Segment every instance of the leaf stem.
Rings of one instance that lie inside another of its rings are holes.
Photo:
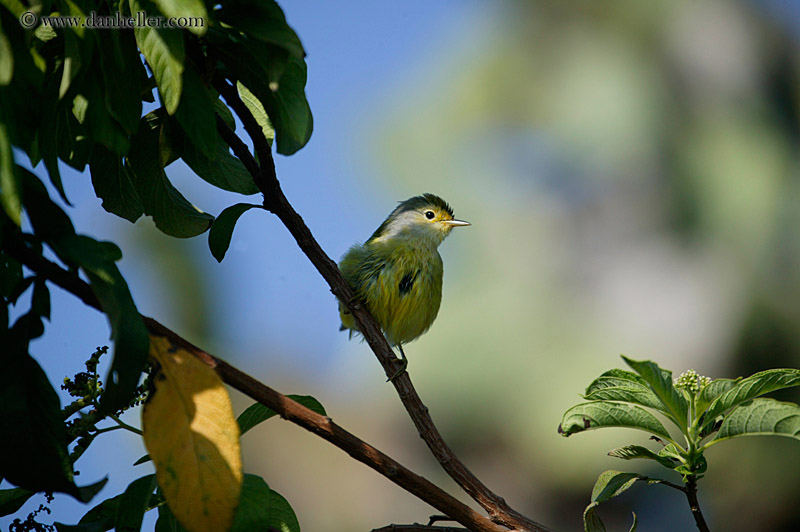
[[[662,479],[652,478],[646,476],[642,476],[638,479],[649,483],[656,483],[664,485],[685,493],[687,491],[685,487]]]
[[[118,424],[119,428],[123,428],[141,436],[143,435],[143,432],[137,428],[127,424],[121,420],[118,416],[114,414],[110,414],[109,417],[115,421]]]
[[[109,427],[98,429],[94,432],[94,436],[116,430],[123,429],[124,427],[120,425],[114,425]]]

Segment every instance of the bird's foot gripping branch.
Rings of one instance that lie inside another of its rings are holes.
[[[564,436],[601,428],[618,427],[638,429],[650,434],[650,439],[655,443],[652,448],[634,444],[611,450],[608,455],[626,460],[637,459],[650,460],[679,475],[684,484],[620,471],[606,471],[599,476],[591,495],[591,502],[584,512],[584,527],[587,532],[606,530],[595,510],[599,504],[622,493],[638,481],[648,484],[662,484],[685,493],[698,530],[709,531],[697,499],[697,483],[709,467],[704,452],[715,444],[735,437],[757,435],[782,435],[800,440],[800,406],[759,396],[781,389],[800,385],[800,369],[774,369],[760,372],[746,378],[713,380],[699,375],[693,370],[686,371],[673,381],[672,373],[649,361],[635,361],[623,356],[623,360],[633,371],[613,369],[602,374],[588,386],[583,396],[588,401],[570,408],[564,415],[558,430]],[[653,414],[659,414],[668,420],[671,431]],[[633,531],[637,525],[634,513]]]

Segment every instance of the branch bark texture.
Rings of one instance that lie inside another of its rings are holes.
[[[414,473],[392,458],[338,425],[328,417],[322,416],[258,381],[250,376],[193,344],[152,318],[141,316],[150,334],[168,338],[174,345],[184,348],[215,370],[224,382],[258,402],[273,409],[282,417],[321,437],[435,508],[451,517],[471,530],[491,532],[508,532],[503,528],[456,499],[423,477]],[[100,305],[90,286],[77,275],[44,258],[21,243],[10,246],[11,254],[30,270],[42,275],[58,286],[73,294],[90,307],[101,310]]]
[[[298,245],[329,285],[333,294],[348,307],[357,323],[361,333],[383,367],[387,377],[393,376],[397,369],[398,360],[385,338],[377,322],[359,302],[335,263],[321,248],[301,217],[294,209],[283,193],[277,177],[271,151],[261,128],[249,110],[240,99],[234,84],[219,79],[213,84],[241,120],[252,141],[261,162],[259,174],[253,175],[254,181],[264,195],[263,207],[278,217],[295,239]],[[535,532],[547,532],[548,528],[528,518],[510,507],[503,498],[493,492],[478,479],[457,457],[444,440],[411,382],[407,371],[391,380],[418,432],[442,467],[471,498],[487,511],[493,521],[513,529],[529,530]],[[229,134],[221,132],[229,126],[218,120],[218,129],[225,139]],[[237,156],[253,159],[250,154],[239,154],[236,146],[231,145]],[[247,168],[253,165],[242,160]]]

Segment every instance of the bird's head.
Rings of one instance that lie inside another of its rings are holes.
[[[469,226],[469,222],[455,219],[452,208],[440,197],[428,193],[400,202],[370,238],[368,242],[390,241],[398,238],[412,240],[420,243],[429,244],[435,247],[439,245],[454,227]]]

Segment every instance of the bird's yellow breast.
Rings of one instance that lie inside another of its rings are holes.
[[[363,300],[382,328],[388,341],[393,345],[410,342],[428,330],[436,317],[441,303],[443,271],[442,259],[435,248],[395,242],[390,243],[377,243],[355,246],[349,250],[341,261],[340,268],[358,297]],[[343,328],[358,331],[352,316],[340,303],[340,313]]]

